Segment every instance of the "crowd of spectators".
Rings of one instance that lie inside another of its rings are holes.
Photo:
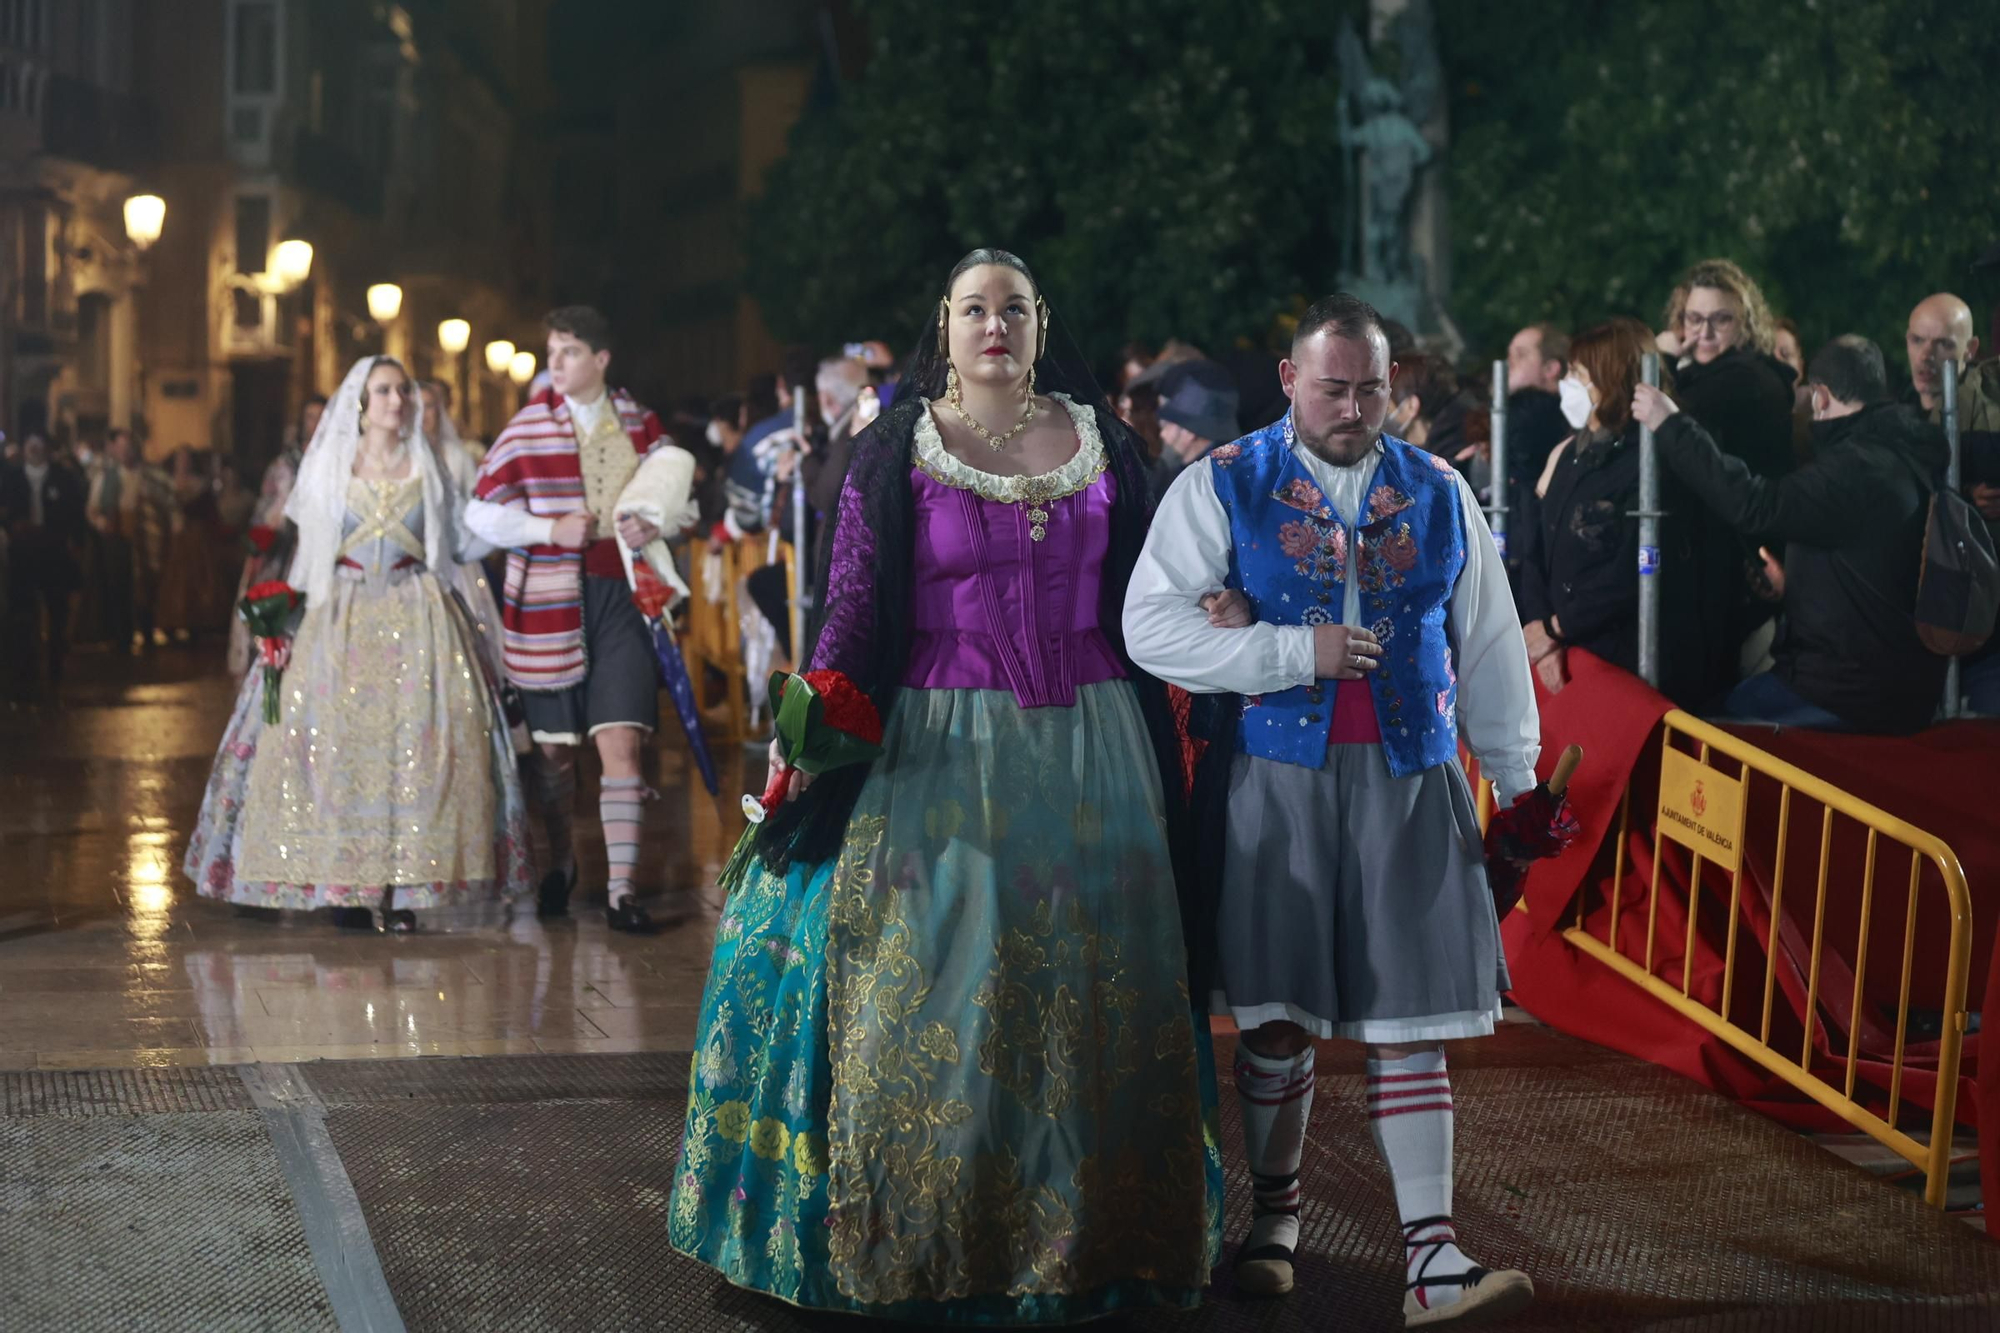
[[[1970,306],[1946,292],[1918,301],[1908,317],[1902,366],[1852,333],[1811,343],[1738,265],[1718,258],[1693,265],[1670,292],[1660,329],[1623,317],[1574,331],[1544,321],[1521,328],[1506,344],[1506,477],[1491,475],[1491,382],[1396,325],[1389,332],[1396,373],[1386,430],[1450,461],[1507,520],[1503,542],[1533,669],[1546,691],[1567,686],[1573,649],[1638,669],[1640,429],[1655,428],[1662,461],[1662,509],[1655,563],[1660,584],[1660,690],[1679,705],[1710,716],[1862,731],[1911,732],[1929,724],[1941,706],[1946,661],[1922,645],[1912,618],[1930,499],[1944,483],[1943,365],[1959,364],[1964,497],[2000,531],[2000,361],[1983,360]],[[4,677],[10,697],[31,700],[59,679],[69,644],[102,644],[122,653],[223,627],[255,498],[225,459],[184,446],[163,466],[147,462],[129,431],[57,449],[32,436],[0,457],[0,596],[9,643]],[[742,586],[748,678],[793,652],[787,556],[797,544],[809,569],[819,564],[854,438],[897,397],[906,368],[883,342],[861,342],[824,355],[797,347],[737,392],[682,401],[669,429],[696,456],[699,521],[683,548],[715,588],[727,549],[747,544],[763,552]],[[1148,448],[1154,499],[1211,449],[1276,420],[1285,410],[1275,358],[1243,349],[1215,358],[1186,340],[1120,347],[1101,375],[1108,396]],[[1964,661],[1963,698],[1971,712],[2000,714],[2000,651],[1993,640]],[[1647,353],[1661,358],[1658,392],[1640,382]]]
[[[1677,704],[1712,717],[1862,731],[1911,732],[1931,723],[1942,704],[1946,661],[1920,643],[1913,616],[1929,500],[1944,483],[1946,450],[1939,422],[1943,362],[1960,363],[1966,498],[2000,528],[2000,368],[1980,360],[1970,307],[1946,293],[1919,301],[1909,316],[1905,365],[1895,370],[1873,342],[1847,333],[1810,343],[1795,324],[1774,314],[1754,279],[1735,263],[1716,258],[1693,265],[1671,290],[1660,329],[1628,316],[1572,331],[1544,321],[1521,328],[1506,345],[1506,478],[1491,476],[1491,382],[1397,326],[1390,330],[1397,373],[1386,430],[1453,462],[1484,501],[1505,504],[1507,557],[1530,658],[1545,690],[1565,688],[1573,649],[1637,671],[1639,591],[1639,437],[1643,425],[1658,428],[1664,513],[1652,562],[1660,585],[1660,690]],[[899,375],[886,347],[872,343],[823,360],[795,352],[782,370],[714,403],[703,428],[703,532],[708,549],[789,525],[792,468],[804,476],[809,550],[836,502],[849,439],[895,395]],[[1220,359],[1181,339],[1125,346],[1103,367],[1106,392],[1149,449],[1155,499],[1209,450],[1273,421],[1285,410],[1275,359],[1241,351]],[[1964,662],[1963,694],[1973,712],[2000,713],[2000,656],[1990,644]],[[751,577],[749,589],[783,652],[790,652],[784,570],[776,566]],[[1646,354],[1661,360],[1658,393],[1641,384]]]
[[[148,462],[131,430],[117,429],[100,441],[87,437],[54,445],[40,432],[0,446],[0,627],[4,627],[4,649],[0,649],[0,689],[11,704],[38,703],[54,696],[74,645],[129,655],[227,628],[241,553],[239,544],[255,500],[230,461],[214,451],[182,445],[164,463]]]

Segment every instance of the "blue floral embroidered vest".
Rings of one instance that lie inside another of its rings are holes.
[[[1343,621],[1348,541],[1360,541],[1356,564],[1362,620],[1384,646],[1382,665],[1369,679],[1388,769],[1399,778],[1457,759],[1456,681],[1448,635],[1448,600],[1466,560],[1457,476],[1447,461],[1387,435],[1358,526],[1352,535],[1294,453],[1294,427],[1290,413],[1278,423],[1209,453],[1216,492],[1230,518],[1233,541],[1230,583],[1245,593],[1257,621],[1278,625],[1316,625]],[[1246,699],[1239,731],[1241,750],[1256,756],[1313,768],[1324,766],[1332,724],[1331,691],[1319,682]]]

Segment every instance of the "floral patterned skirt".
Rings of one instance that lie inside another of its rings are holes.
[[[1005,691],[904,690],[836,861],[751,876],[727,902],[700,1016],[682,1154],[669,1207],[670,1242],[739,1284],[799,1305],[890,1318],[974,1325],[1068,1323],[1136,1308],[1196,1306],[1219,1252],[1223,1188],[1207,1023],[1191,1004],[1154,761],[1131,688],[1114,681],[1082,687],[1075,707],[1022,710]]]
[[[338,578],[328,604],[305,609],[282,682],[280,723],[263,725],[263,668],[251,666],[217,755],[184,866],[201,895],[264,907],[379,906],[385,886],[395,888],[395,907],[421,909],[525,893],[533,881],[524,797],[504,718],[480,659],[476,634],[459,602],[429,573],[418,569],[385,582]]]

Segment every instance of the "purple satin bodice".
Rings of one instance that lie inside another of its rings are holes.
[[[1001,689],[1013,691],[1021,708],[1073,705],[1077,686],[1123,677],[1124,672],[1099,627],[1099,597],[1115,490],[1111,476],[1101,475],[1084,489],[1048,504],[1045,539],[1033,541],[1027,505],[991,501],[913,469],[916,572],[909,661],[902,684],[917,689]]]
[[[913,519],[909,651],[899,681],[904,688],[1007,690],[1023,708],[1074,705],[1078,686],[1122,678],[1125,672],[1099,625],[1100,596],[1116,492],[1098,425],[1090,410],[1057,393],[1053,398],[1071,418],[1080,448],[1062,468],[1034,478],[994,477],[949,456],[927,411],[915,420],[910,478]],[[877,613],[876,572],[879,553],[858,460],[843,482],[836,512],[824,618],[809,667],[841,671],[864,681],[872,667]]]

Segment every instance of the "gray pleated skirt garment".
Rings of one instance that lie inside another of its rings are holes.
[[[1509,981],[1484,864],[1475,804],[1464,774],[1456,765],[1441,765],[1405,779],[1392,778],[1378,744],[1330,746],[1325,767],[1317,770],[1239,754],[1231,769],[1219,930],[1219,983],[1212,1006],[1246,1029],[1279,1019],[1297,1023],[1316,1035],[1388,1044],[1490,1035]]]

